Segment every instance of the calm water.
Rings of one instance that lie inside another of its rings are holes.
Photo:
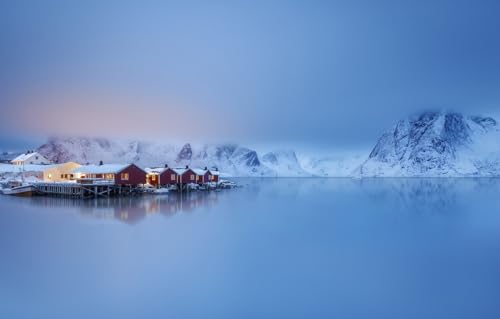
[[[0,318],[335,318],[500,318],[500,179],[390,179],[368,180],[328,179],[240,179],[243,188],[215,193],[192,193],[181,198],[177,195],[82,201],[42,197],[29,199],[0,196]]]

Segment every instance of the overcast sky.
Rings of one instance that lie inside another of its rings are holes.
[[[22,1],[1,1],[0,8],[0,145],[11,147],[30,141],[34,144],[50,135],[80,135],[150,139],[210,140],[233,141],[256,144],[284,143],[331,149],[374,144],[379,134],[399,119],[413,113],[431,109],[449,109],[471,113],[497,115],[500,105],[500,1],[198,1]]]

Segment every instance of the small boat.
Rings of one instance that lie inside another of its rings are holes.
[[[24,186],[19,186],[15,187],[7,188],[2,189],[2,193],[5,195],[24,196],[32,196],[35,192],[35,187],[32,185],[22,185]]]
[[[168,194],[169,192],[170,191],[166,188],[160,188],[155,190],[154,189],[153,194],[158,195]]]

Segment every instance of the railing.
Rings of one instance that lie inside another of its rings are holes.
[[[93,185],[114,185],[115,183],[115,181],[101,178],[82,178],[76,180],[78,184]]]

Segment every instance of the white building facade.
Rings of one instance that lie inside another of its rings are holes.
[[[51,164],[51,161],[49,160],[45,157],[37,152],[31,151],[27,151],[29,152],[20,155],[10,162],[14,165],[46,165]]]

